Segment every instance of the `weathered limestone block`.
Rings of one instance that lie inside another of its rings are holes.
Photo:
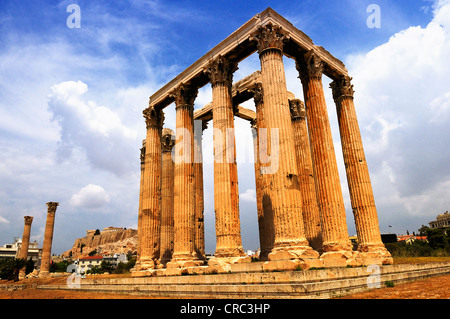
[[[30,241],[31,225],[33,220],[33,216],[24,216],[24,229],[23,233],[21,246],[20,251],[19,258],[24,259],[26,260],[28,256],[29,242]],[[24,278],[25,274],[25,267],[24,267],[20,270],[19,275],[19,279],[20,279]]]
[[[350,77],[345,76],[331,82],[330,86],[333,92],[333,97],[336,105],[344,160],[351,201],[359,244],[358,251],[363,253],[360,257],[370,258],[377,257],[382,258],[386,264],[391,264],[393,260],[382,242],[380,233],[377,213],[367,164],[353,100],[353,96],[354,92]]]
[[[310,245],[315,251],[322,251],[322,235],[320,217],[320,211],[317,202],[313,169],[308,132],[306,120],[306,112],[304,103],[298,99],[289,99],[294,136],[294,140],[297,156],[297,162],[299,174],[299,185],[302,196],[302,208],[305,231],[305,235]]]
[[[323,244],[323,250],[322,259],[329,257],[335,258],[335,254],[329,254],[332,252],[342,252],[339,258],[352,258],[352,246],[349,239],[346,221],[344,202],[340,184],[338,171],[331,131],[322,84],[322,79],[323,63],[313,50],[296,59],[296,64],[303,87],[311,148],[316,188],[317,199],[321,215],[321,220]]]
[[[264,126],[267,130],[267,144],[272,156],[272,160],[276,162],[276,169],[268,172],[267,181],[269,192],[263,196],[263,205],[271,208],[273,216],[274,241],[272,251],[269,255],[274,254],[272,258],[278,258],[277,251],[293,251],[292,258],[312,250],[305,237],[302,209],[302,197],[299,187],[298,172],[291,120],[282,53],[285,39],[289,36],[278,26],[270,24],[259,28],[253,35],[252,39],[257,41],[257,46],[261,64],[262,86],[264,108],[263,112]],[[272,134],[278,137],[272,145]]]
[[[233,73],[237,68],[237,64],[221,56],[219,56],[211,61],[209,68],[205,71],[210,77],[213,94],[213,117],[214,139],[214,206],[216,217],[216,237],[217,239],[215,257],[233,257],[245,255],[242,246],[240,229],[238,180],[234,131],[234,114],[233,105],[231,97],[231,89]]]
[[[140,166],[141,170],[140,181],[139,200],[138,217],[138,233],[137,237],[140,238],[139,233],[139,231],[142,231],[142,225],[141,225],[143,213],[142,215],[142,210],[143,194],[144,186],[145,164],[146,142],[145,138],[142,142],[142,147],[140,150]],[[140,245],[138,245],[137,248],[137,260],[139,260],[140,256]],[[138,243],[140,242],[138,239]]]
[[[161,193],[161,162],[162,158],[161,149],[161,140],[162,128],[164,117],[163,111],[152,106],[144,110],[143,113],[146,123],[147,131],[145,153],[145,162],[140,223],[139,236],[139,257],[135,267],[135,271],[154,269],[159,258],[160,233]]]
[[[187,84],[181,84],[173,93],[176,106],[176,139],[175,148],[174,189],[174,249],[171,261],[167,263],[167,267],[190,267],[191,265],[201,265],[205,262],[198,258],[194,245],[195,237],[194,227],[195,211],[195,189],[194,166],[194,128],[193,109],[194,101],[198,93],[197,89]]]
[[[57,207],[60,204],[56,202],[47,202],[47,214],[46,225],[44,235],[43,249],[42,250],[41,263],[39,276],[42,277],[46,276],[49,272],[51,253],[53,237],[54,227],[55,215]]]
[[[194,229],[195,227],[194,236],[194,249],[197,254],[198,258],[202,259],[206,259],[205,254],[205,244],[204,221],[204,202],[203,179],[203,165],[202,142],[202,138],[203,132],[207,127],[207,122],[202,122],[201,130],[199,129],[195,129],[194,136],[194,167],[195,189],[195,206]]]
[[[162,132],[162,166],[161,199],[161,233],[160,238],[161,242],[160,247],[160,253],[161,263],[164,264],[168,262],[172,257],[174,244],[174,164],[171,153],[175,143],[175,133],[170,129],[164,128]]]

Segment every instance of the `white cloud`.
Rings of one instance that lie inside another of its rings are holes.
[[[252,202],[256,202],[256,190],[252,188],[253,189],[248,189],[243,193],[240,194],[240,200]]]
[[[94,168],[103,169],[120,176],[134,168],[134,160],[133,156],[137,149],[138,131],[124,126],[118,114],[106,107],[97,105],[94,101],[86,100],[84,96],[88,90],[88,85],[80,81],[66,81],[52,86],[48,104],[54,115],[54,119],[59,123],[61,136],[58,153],[60,161],[70,159],[74,150],[79,149],[85,152],[87,158]]]
[[[426,27],[414,26],[400,32],[391,37],[388,42],[363,55],[350,56],[346,63],[355,87],[355,103],[366,152],[375,190],[378,195],[377,203],[389,211],[389,205],[401,208],[410,216],[434,216],[440,211],[448,210],[449,201],[443,194],[443,190],[448,191],[450,180],[450,167],[448,163],[450,152],[448,145],[450,133],[450,94],[448,86],[450,82],[450,21],[450,1],[441,1],[435,7],[435,17]]]
[[[0,217],[0,223],[7,224],[9,224],[9,221],[5,218],[1,216]]]
[[[98,208],[110,202],[110,197],[107,193],[104,188],[98,185],[89,184],[71,197],[70,204],[77,207],[92,208]]]

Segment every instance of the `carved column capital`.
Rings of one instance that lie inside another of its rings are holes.
[[[256,129],[257,131],[257,120],[256,118],[252,120],[251,119],[250,123],[253,135],[254,134],[256,134],[257,133]]]
[[[146,140],[144,139],[142,143],[142,148],[140,150],[140,155],[141,169],[145,168],[144,167],[145,161],[146,143]]]
[[[175,135],[172,129],[164,128],[162,132],[162,137],[161,142],[162,152],[171,152],[175,144]]]
[[[193,111],[193,106],[198,93],[198,88],[192,86],[188,84],[182,83],[169,95],[175,99],[176,110],[178,108],[191,108]]]
[[[207,129],[208,127],[208,122],[203,120],[202,123],[202,134],[203,132],[203,131]]]
[[[150,106],[143,111],[143,115],[145,119],[147,129],[152,128],[162,128],[162,127],[164,120],[164,114],[162,110],[158,109],[153,106]]]
[[[282,51],[284,46],[285,41],[289,39],[288,33],[280,26],[269,23],[268,25],[258,27],[256,31],[250,36],[250,41],[257,41],[257,45],[258,53],[260,54],[268,49],[276,49]]]
[[[301,81],[303,82],[307,79],[313,78],[317,79],[321,79],[323,71],[323,61],[316,54],[312,48],[310,51],[306,52],[303,56],[296,59],[296,68],[299,73]]]
[[[336,103],[341,102],[339,101],[343,98],[353,98],[354,93],[353,86],[351,83],[352,78],[348,76],[343,76],[339,78],[330,83],[330,87],[332,90],[333,98],[335,102]]]
[[[289,103],[291,115],[292,120],[297,120],[304,119],[306,116],[306,111],[304,102],[299,99],[292,99],[288,101],[290,102]]]
[[[24,219],[25,225],[31,225],[33,220],[33,217],[31,216],[24,216]]]
[[[238,68],[237,63],[226,58],[220,55],[211,61],[209,66],[207,70],[205,70],[209,77],[211,82],[211,85],[214,86],[219,83],[222,83],[231,88],[232,83],[233,79],[233,74]]]
[[[262,83],[260,82],[258,82],[256,83],[254,88],[250,90],[254,95],[253,97],[256,108],[257,108],[263,105],[263,92]]]
[[[48,209],[48,213],[55,214],[56,212],[57,206],[60,204],[57,202],[49,202],[47,203],[46,204]]]

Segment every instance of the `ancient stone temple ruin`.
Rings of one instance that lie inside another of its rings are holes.
[[[43,277],[49,274],[50,268],[51,258],[51,254],[53,238],[54,227],[56,210],[59,205],[59,202],[46,202],[47,208],[47,214],[45,230],[44,235],[43,247],[41,261],[39,276]]]
[[[164,275],[182,274],[186,270],[199,273],[226,272],[233,271],[233,265],[245,265],[251,261],[242,248],[239,209],[239,197],[234,130],[234,116],[247,120],[253,134],[255,161],[255,178],[261,259],[259,265],[264,271],[316,267],[338,267],[392,263],[392,259],[381,240],[375,203],[353,100],[353,85],[344,64],[320,46],[315,46],[311,39],[273,10],[269,8],[251,19],[150,97],[149,106],[143,111],[147,132],[141,153],[141,175],[138,229],[139,248],[136,266],[133,270],[133,276]],[[214,130],[214,205],[216,225],[216,250],[213,258],[206,260],[203,209],[202,133],[210,120]],[[336,107],[345,166],[358,240],[357,250],[353,251],[347,228],[344,204],[322,82],[322,75],[332,78],[331,89]],[[283,60],[283,56],[294,59],[303,91],[303,101],[287,90]],[[261,69],[233,84],[233,75],[239,63],[254,52],[258,52]],[[194,102],[199,89],[209,83],[212,89],[212,102],[194,112]],[[173,103],[176,111],[176,132],[164,128],[164,108]],[[254,100],[256,113],[239,105],[250,99]]]

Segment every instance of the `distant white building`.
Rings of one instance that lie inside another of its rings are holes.
[[[0,259],[13,258],[19,258],[21,248],[22,244],[22,239],[17,238],[13,244],[6,244],[0,247]],[[42,248],[38,248],[38,243],[35,241],[29,243],[27,261],[31,258],[34,263],[36,268],[40,263],[41,256],[42,252]]]
[[[94,267],[100,267],[103,260],[103,256],[96,255],[94,256],[89,256],[78,258],[78,259],[76,263],[78,269],[78,273],[81,274],[85,274],[86,272]]]
[[[115,254],[112,256],[103,256],[99,255],[82,257],[78,258],[74,263],[68,267],[68,271],[70,272],[74,271],[82,275],[86,273],[86,272],[94,267],[101,267],[101,263],[104,261],[110,263],[115,269],[120,262],[125,263],[129,262],[125,254]]]
[[[127,263],[128,261],[127,256],[124,254],[115,254],[112,256],[103,256],[103,260],[110,263],[115,269],[120,262],[124,263]]]
[[[430,228],[434,229],[435,228],[446,228],[450,227],[450,215],[448,211],[446,211],[446,212],[437,216],[435,221],[433,221],[429,222]]]

